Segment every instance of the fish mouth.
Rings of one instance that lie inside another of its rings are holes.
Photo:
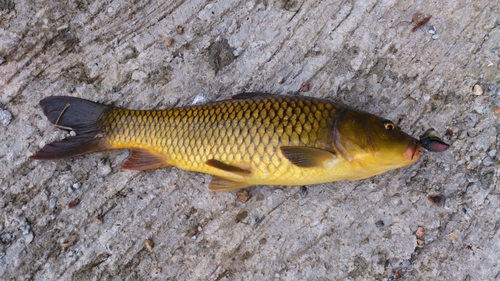
[[[403,154],[405,158],[410,159],[408,160],[414,161],[418,160],[420,156],[420,149],[422,148],[422,144],[416,139],[413,139],[405,150]]]

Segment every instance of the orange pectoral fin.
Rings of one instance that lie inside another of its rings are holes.
[[[327,150],[311,147],[292,146],[282,146],[280,148],[283,155],[291,162],[295,165],[301,167],[319,167],[324,166],[326,162],[336,159],[336,155],[332,152]]]
[[[160,168],[165,167],[169,165],[167,161],[165,156],[159,155],[143,149],[132,148],[129,156],[126,161],[122,164],[122,168],[132,170],[147,170]]]

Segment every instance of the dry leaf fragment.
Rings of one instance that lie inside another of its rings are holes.
[[[146,249],[150,252],[152,252],[154,246],[154,242],[150,239],[146,239],[145,242]]]
[[[239,201],[243,203],[245,203],[250,197],[249,192],[246,190],[241,190],[236,193],[237,199]]]
[[[182,26],[180,24],[178,27],[177,25],[176,32],[176,33],[180,35],[183,34],[184,31]]]
[[[67,208],[69,209],[73,209],[80,203],[80,199],[77,198],[73,200],[68,203]]]
[[[415,234],[417,238],[421,238],[425,233],[425,228],[421,226],[419,226],[416,232],[415,233]]]
[[[103,219],[102,216],[98,215],[97,215],[92,218],[93,222],[97,224],[101,224],[103,223]]]
[[[445,198],[443,194],[438,194],[436,195],[432,195],[428,197],[428,200],[435,205],[440,207],[444,205]]]

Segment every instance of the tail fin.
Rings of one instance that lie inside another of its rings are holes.
[[[40,106],[50,122],[63,129],[72,130],[77,134],[73,136],[46,145],[34,155],[30,157],[31,159],[46,160],[58,159],[72,157],[92,152],[101,151],[107,148],[102,138],[102,124],[101,119],[111,106],[103,105],[75,97],[53,96],[44,99],[40,101]]]

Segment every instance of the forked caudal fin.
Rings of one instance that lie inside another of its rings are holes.
[[[92,152],[101,151],[107,149],[106,145],[103,141],[101,133],[102,128],[101,119],[110,107],[105,105],[100,104],[74,97],[56,96],[51,96],[40,101],[40,106],[50,122],[59,128],[67,130],[73,130],[77,136],[71,136],[59,141],[54,142],[46,145],[34,155],[30,157],[31,159],[46,160],[58,159],[72,157]]]

